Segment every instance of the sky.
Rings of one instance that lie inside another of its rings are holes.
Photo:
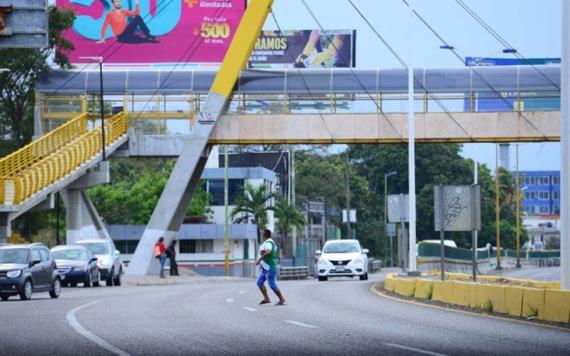
[[[463,0],[472,9],[526,58],[561,57],[561,0]],[[415,8],[442,36],[448,43],[454,46],[462,57],[469,56],[514,58],[503,53],[501,44],[472,19],[454,0],[414,0]],[[356,52],[356,65],[360,68],[400,68],[400,64],[383,45],[351,6],[348,0],[307,0],[308,4],[325,29],[357,29]],[[408,11],[402,0],[352,0],[355,4],[399,55],[407,61],[410,49]],[[464,66],[452,53],[439,49],[441,43],[419,21],[414,21],[414,64],[416,68],[450,68]],[[519,170],[560,170],[560,145],[556,143],[526,143],[519,146]],[[281,29],[312,29],[318,27],[300,0],[275,0],[273,8]],[[486,164],[491,168],[495,168],[495,144],[464,144],[462,155]],[[274,21],[269,17],[264,29],[276,29]],[[514,169],[514,145],[511,145],[511,168]]]

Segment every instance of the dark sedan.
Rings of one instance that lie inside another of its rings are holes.
[[[59,246],[52,248],[51,253],[52,258],[56,261],[58,271],[64,278],[62,282],[64,286],[70,285],[74,288],[78,283],[82,283],[84,287],[99,286],[101,277],[99,269],[97,265],[97,259],[88,249],[83,246],[73,245],[67,245],[65,246]]]

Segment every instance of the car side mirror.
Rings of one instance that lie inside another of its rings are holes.
[[[362,252],[364,254],[368,254],[369,252],[369,250],[367,249],[363,249]]]
[[[120,255],[120,251],[119,250],[115,250],[114,254],[116,255]]]
[[[318,256],[322,254],[322,251],[320,250],[316,250],[315,252],[315,256],[316,255]]]
[[[32,260],[30,263],[30,267],[32,267],[42,262],[40,261],[42,260]]]
[[[91,262],[96,262],[98,260],[97,257],[93,257],[95,258],[91,258],[90,261]]]

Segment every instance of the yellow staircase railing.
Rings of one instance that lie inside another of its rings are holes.
[[[22,148],[0,159],[0,176],[7,177],[14,176],[60,149],[64,146],[87,132],[87,113],[83,113],[39,138]]]
[[[38,192],[71,173],[96,155],[101,152],[101,127],[98,127],[78,137],[59,150],[12,176],[0,176],[0,205],[18,205]],[[107,146],[111,145],[128,132],[128,120],[126,113],[122,112],[106,120],[105,127],[105,141]]]

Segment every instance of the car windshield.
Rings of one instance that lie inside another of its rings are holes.
[[[82,243],[83,247],[84,246],[88,249],[95,255],[105,255],[109,253],[109,249],[106,243],[93,242],[95,243]]]
[[[358,244],[350,242],[345,242],[347,243],[336,243],[326,244],[323,251],[325,253],[355,253],[360,251]]]
[[[84,250],[76,249],[70,249],[68,250],[60,250],[52,251],[51,254],[53,259],[60,260],[72,260],[83,261],[87,260],[87,255],[85,251]]]
[[[26,264],[28,260],[28,256],[29,252],[28,249],[0,249],[0,264],[7,263],[22,264]]]

